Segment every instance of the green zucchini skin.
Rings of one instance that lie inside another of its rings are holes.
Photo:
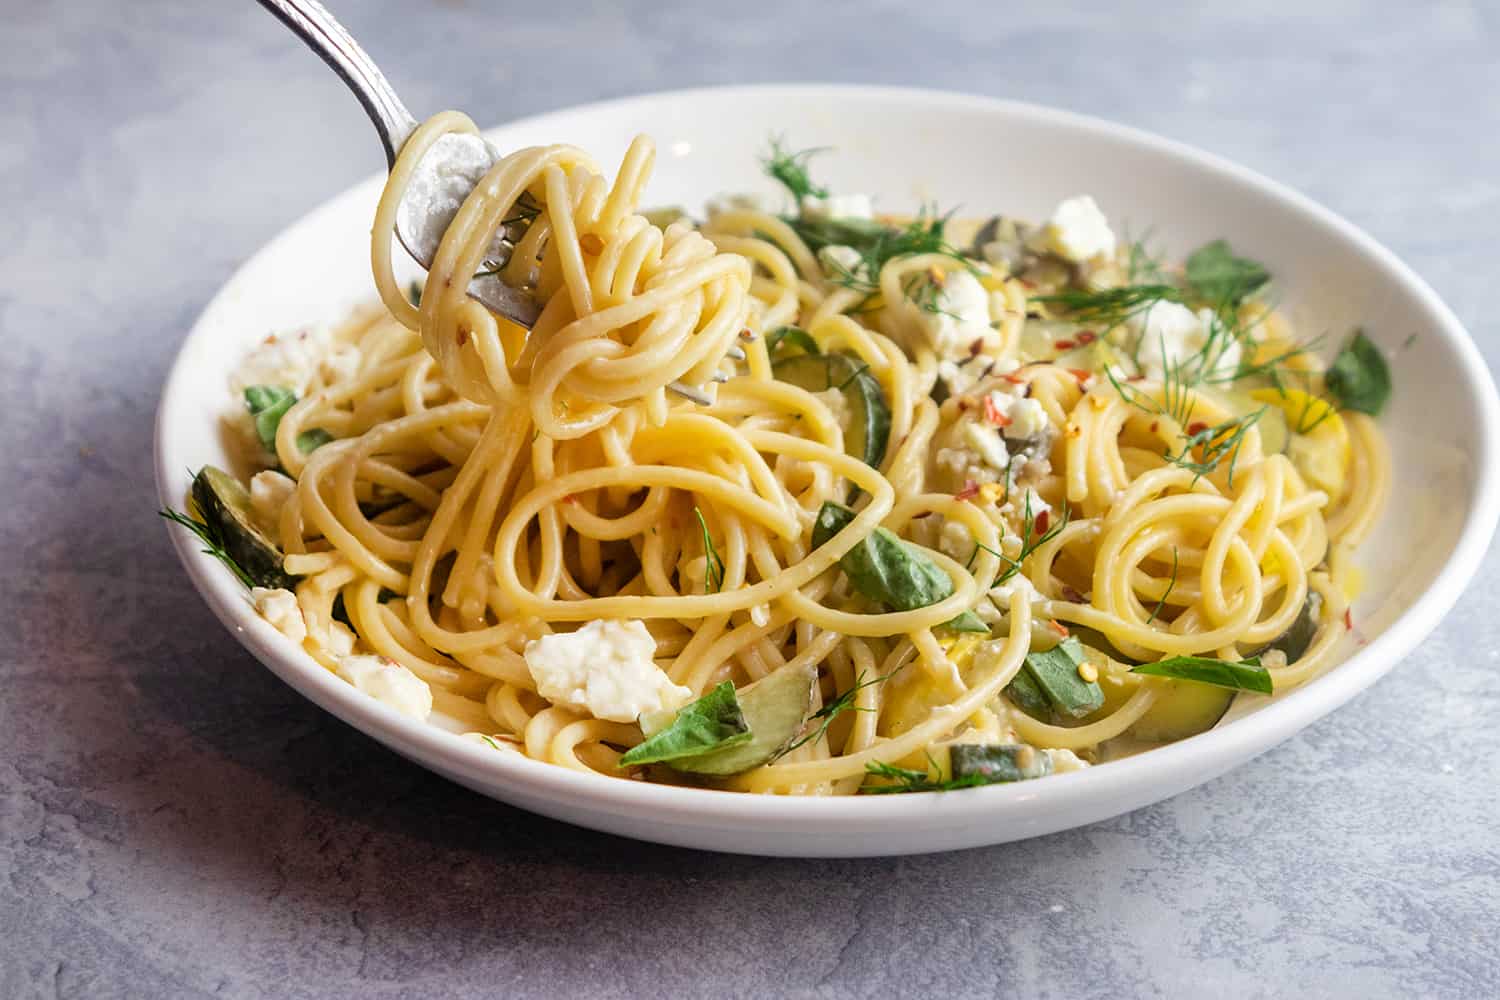
[[[1217,724],[1227,712],[1238,692],[1231,689],[1189,681],[1161,680],[1157,699],[1142,717],[1126,731],[1137,739],[1155,742],[1172,742],[1205,732]]]
[[[950,763],[953,779],[980,777],[987,783],[1013,782],[1046,776],[1053,771],[1051,756],[1032,746],[1017,744],[955,744],[950,749]]]
[[[833,353],[815,355],[799,354],[776,361],[771,368],[775,378],[811,392],[820,392],[837,387],[844,396],[849,417],[843,429],[846,453],[878,469],[883,461],[888,447],[891,422],[890,408],[879,380],[848,355]]]
[[[1307,597],[1297,617],[1284,633],[1259,651],[1258,656],[1270,651],[1279,651],[1285,654],[1287,664],[1294,663],[1304,655],[1315,637],[1318,629],[1323,601],[1321,595],[1314,591],[1309,590]]]
[[[245,487],[229,474],[213,466],[204,466],[194,479],[191,490],[192,498],[210,532],[219,539],[222,548],[258,587],[292,589],[297,579],[283,570],[283,554],[277,545],[257,528],[251,519],[249,494]]]

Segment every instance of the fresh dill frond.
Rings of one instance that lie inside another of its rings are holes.
[[[725,565],[718,552],[700,508],[695,505],[693,509],[701,530],[705,554],[705,593],[719,593],[722,589],[725,576]]]
[[[1164,456],[1167,461],[1195,473],[1195,478],[1211,475],[1219,466],[1227,461],[1227,484],[1232,487],[1237,458],[1247,432],[1264,413],[1267,408],[1263,406],[1258,410],[1185,435],[1181,452],[1175,455],[1169,452]],[[1199,453],[1194,459],[1194,449]]]
[[[808,161],[816,154],[826,151],[826,147],[808,149],[794,152],[787,149],[784,144],[784,136],[774,136],[770,141],[770,154],[762,161],[765,172],[785,187],[799,207],[804,197],[828,198],[828,188],[813,183],[808,171]]]
[[[1167,276],[1160,257],[1149,250],[1146,244],[1151,238],[1153,231],[1149,230],[1138,240],[1131,239],[1127,236],[1126,285],[1165,284]]]
[[[821,724],[814,730],[808,733],[783,749],[772,759],[777,759],[796,750],[810,742],[814,742],[822,738],[835,720],[846,711],[874,711],[856,706],[855,699],[860,690],[888,680],[898,671],[866,680],[862,671],[858,676],[853,686],[813,714],[809,720],[821,720]]]
[[[1015,558],[1009,557],[1002,552],[976,541],[974,549],[969,558],[966,568],[971,568],[981,549],[999,559],[1005,567],[987,589],[992,589],[1008,581],[1021,571],[1024,563],[1037,549],[1054,539],[1068,526],[1071,514],[1069,505],[1064,503],[1058,523],[1050,526],[1041,536],[1036,535],[1036,518],[1031,509],[1031,490],[1025,493],[1020,550]]]
[[[169,509],[159,510],[159,515],[191,531],[204,545],[203,552],[214,557],[227,567],[246,588],[254,588],[255,584],[251,577],[233,558],[226,549],[220,537],[206,522],[200,521],[185,513]]]
[[[982,774],[970,774],[960,778],[942,780],[932,777],[934,773],[940,776],[943,771],[929,752],[927,756],[931,770],[919,770],[904,768],[882,762],[872,762],[866,765],[866,774],[887,779],[895,783],[887,785],[865,785],[858,790],[864,794],[884,794],[929,791],[946,791],[978,786],[990,783]]]
[[[1182,294],[1176,286],[1163,283],[1128,284],[1114,288],[1099,290],[1071,288],[1047,295],[1032,297],[1031,301],[1060,307],[1068,313],[1068,318],[1083,324],[1102,326],[1106,332],[1124,324],[1129,319],[1148,310],[1157,303],[1165,301],[1182,303]]]
[[[1168,585],[1153,609],[1145,624],[1149,626],[1157,619],[1163,609],[1177,582],[1179,569],[1179,555],[1178,548],[1174,544],[1173,553],[1172,567]]]

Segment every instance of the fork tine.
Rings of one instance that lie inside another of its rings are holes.
[[[674,381],[667,384],[666,389],[701,405],[712,405],[712,399],[702,391],[679,381]]]

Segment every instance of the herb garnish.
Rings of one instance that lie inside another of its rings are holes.
[[[1137,665],[1130,672],[1185,680],[1238,690],[1245,690],[1269,695],[1273,693],[1273,685],[1269,672],[1261,666],[1259,658],[1255,657],[1237,662],[1194,656],[1177,656],[1158,661]]]
[[[825,198],[829,195],[827,189],[812,182],[807,169],[807,162],[816,154],[827,151],[827,146],[792,152],[783,145],[784,137],[778,136],[770,140],[771,154],[763,160],[763,166],[767,174],[782,184],[791,194],[798,205],[805,196]]]
[[[1258,262],[1234,255],[1227,241],[1220,239],[1204,245],[1191,253],[1185,263],[1185,278],[1194,297],[1213,304],[1220,311],[1235,308],[1247,297],[1265,285],[1271,279],[1268,271]]]
[[[218,533],[205,522],[197,519],[186,513],[170,509],[158,510],[159,515],[188,529],[204,544],[203,552],[212,556],[226,566],[247,589],[255,587],[256,583],[226,550],[223,540]]]
[[[258,385],[247,387],[244,391],[244,397],[247,408],[253,419],[257,436],[266,450],[274,454],[276,450],[276,438],[281,420],[297,400],[296,394],[286,387]],[[333,440],[333,435],[322,428],[313,428],[298,434],[296,441],[299,450],[305,454]]]
[[[1165,460],[1193,472],[1196,478],[1210,475],[1227,459],[1227,483],[1231,488],[1238,455],[1246,433],[1265,414],[1266,406],[1258,410],[1188,434],[1184,439],[1181,452],[1175,455],[1167,452]],[[1194,449],[1198,450],[1198,457],[1194,458]]]
[[[897,671],[866,680],[863,673],[858,675],[853,686],[810,716],[808,721],[821,720],[821,724],[814,730],[804,735],[778,752],[775,759],[788,754],[806,744],[821,739],[838,716],[847,711],[872,711],[872,709],[860,708],[855,703],[856,696],[861,689],[889,680]]]
[[[695,505],[693,510],[700,527],[705,554],[705,593],[719,593],[722,589],[725,576],[725,565],[718,552],[700,508]]]
[[[1157,619],[1164,607],[1166,602],[1177,582],[1179,569],[1179,557],[1178,548],[1174,544],[1171,574],[1167,587],[1153,609],[1145,624],[1149,626]]]
[[[746,721],[732,681],[724,681],[695,701],[682,708],[670,724],[625,753],[616,761],[619,767],[677,760],[747,743],[752,739],[752,732]]]
[[[942,780],[932,777],[933,773],[942,775],[942,769],[928,752],[929,770],[918,770],[903,768],[883,762],[872,762],[866,765],[866,774],[891,780],[895,784],[881,785],[863,785],[859,790],[861,794],[883,794],[930,791],[945,791],[978,786],[990,783],[980,774],[971,774],[964,777]]]
[[[1377,417],[1388,400],[1391,390],[1391,382],[1388,366],[1378,347],[1357,329],[1347,344],[1343,347],[1326,373],[1325,380],[1328,389],[1344,408]]]

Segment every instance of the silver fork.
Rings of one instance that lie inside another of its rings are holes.
[[[430,268],[441,238],[467,196],[502,154],[478,135],[449,133],[432,146],[419,162],[397,213],[396,236],[405,249],[423,268]],[[389,168],[418,124],[373,61],[318,0],[259,0],[329,65],[352,90],[371,119],[383,143]],[[486,270],[475,276],[468,286],[467,294],[497,313],[527,328],[533,327],[541,308],[530,289],[509,286],[496,274],[506,262],[529,224],[529,218],[519,217],[499,229],[486,257]],[[712,401],[700,388],[674,381],[666,387],[684,397],[706,405]],[[726,354],[736,360],[745,360],[744,350],[734,345]],[[721,372],[714,374],[714,381],[727,381],[728,375]]]

